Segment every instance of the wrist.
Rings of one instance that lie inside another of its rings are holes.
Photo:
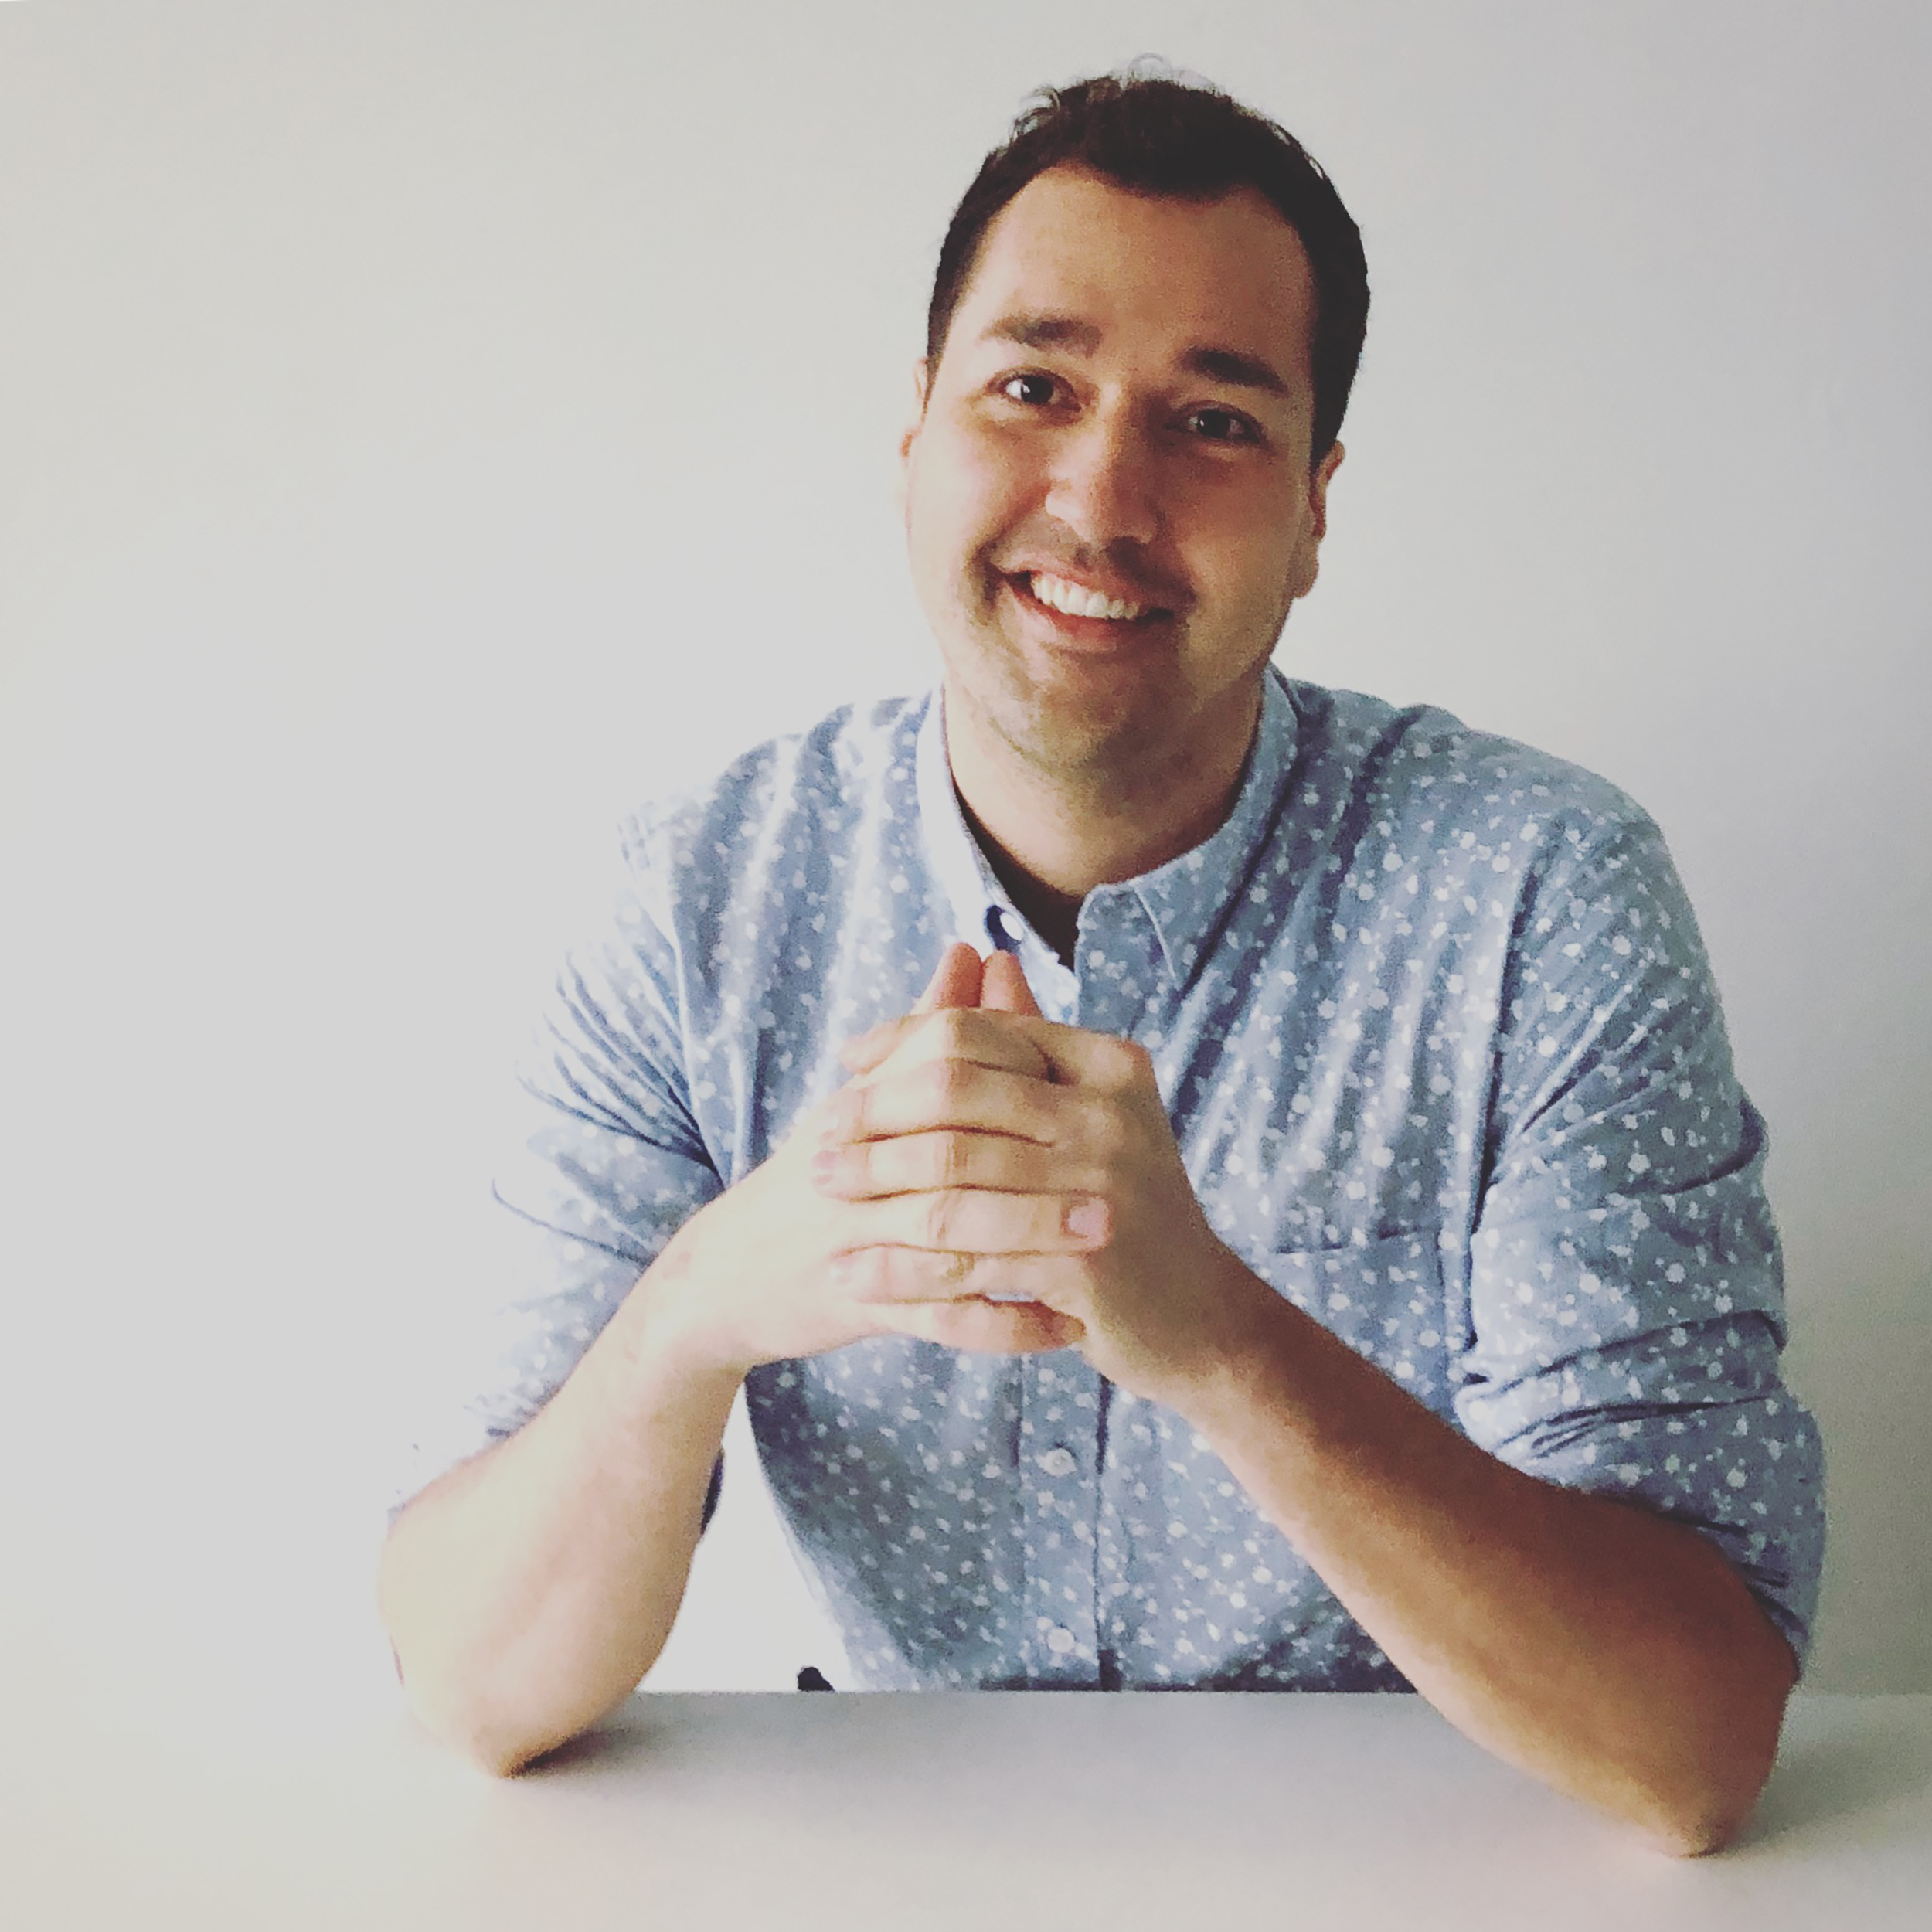
[[[694,1386],[708,1383],[733,1394],[756,1362],[747,1359],[740,1338],[716,1318],[721,1298],[709,1291],[704,1234],[699,1225],[708,1209],[685,1223],[639,1279],[620,1313],[632,1331],[632,1352],[682,1384]]]
[[[1282,1320],[1298,1313],[1217,1238],[1213,1240],[1206,1265],[1213,1284],[1209,1301],[1218,1316],[1175,1376],[1172,1389],[1155,1398],[1212,1438],[1230,1417],[1253,1405],[1256,1386],[1264,1378],[1280,1342]]]

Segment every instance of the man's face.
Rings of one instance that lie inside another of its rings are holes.
[[[1085,172],[1059,167],[1031,182],[992,223],[903,446],[907,536],[916,587],[945,658],[948,699],[1029,764],[1066,777],[1127,777],[1135,767],[1206,750],[1219,731],[1252,723],[1253,692],[1292,601],[1311,587],[1338,445],[1311,471],[1312,278],[1298,236],[1260,196],[1247,189],[1206,203],[1141,197]]]

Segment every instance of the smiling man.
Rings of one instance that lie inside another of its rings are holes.
[[[943,248],[903,464],[909,553],[944,666],[934,695],[838,714],[629,826],[630,881],[608,930],[570,958],[526,1086],[529,1135],[499,1181],[518,1273],[493,1343],[400,1488],[380,1590],[400,1669],[423,1719],[498,1769],[512,1769],[597,1719],[644,1675],[668,1635],[719,1478],[718,1444],[740,1386],[788,1530],[867,1687],[1415,1689],[1499,1755],[1688,1852],[1726,1842],[1767,1776],[1815,1605],[1822,1529],[1816,1431],[1777,1379],[1784,1327],[1777,1246],[1762,1193],[1763,1126],[1736,1085],[1696,926],[1651,821],[1603,781],[1448,717],[1285,680],[1269,661],[1292,604],[1312,587],[1368,301],[1359,238],[1332,186],[1289,136],[1209,89],[1133,75],[1043,96],[968,189]]]

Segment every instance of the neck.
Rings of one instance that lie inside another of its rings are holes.
[[[1202,842],[1224,823],[1233,808],[1260,714],[1259,682],[1233,694],[1223,716],[1204,720],[1211,728],[1155,756],[1141,755],[1121,766],[1058,765],[1022,757],[985,727],[948,682],[945,735],[954,784],[967,822],[1015,906],[1066,963],[1071,963],[1080,910],[1088,891],[1151,872]]]

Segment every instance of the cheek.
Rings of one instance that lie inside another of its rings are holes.
[[[977,553],[1011,528],[1024,501],[1025,478],[1010,453],[956,437],[921,448],[909,474],[906,509],[908,536],[916,572],[955,573]]]
[[[974,559],[985,541],[980,492],[971,470],[949,451],[932,448],[922,452],[909,476],[906,507],[908,556],[916,595],[936,629],[948,634],[962,617],[972,615],[977,600],[968,580],[974,576]]]
[[[908,495],[908,522],[916,546],[928,546],[943,539],[960,522],[964,495],[961,464],[954,452],[944,447],[930,429],[916,451],[910,474]]]
[[[1272,577],[1277,590],[1284,590],[1291,598],[1304,594],[1311,583],[1318,538],[1311,507],[1303,489],[1297,488],[1284,492],[1275,512],[1277,517],[1272,540]]]
[[[1260,501],[1252,497],[1210,506],[1214,513],[1198,520],[1191,548],[1198,584],[1232,611],[1259,613],[1278,611],[1284,597],[1298,594],[1312,549],[1305,519],[1296,499],[1271,496]]]

